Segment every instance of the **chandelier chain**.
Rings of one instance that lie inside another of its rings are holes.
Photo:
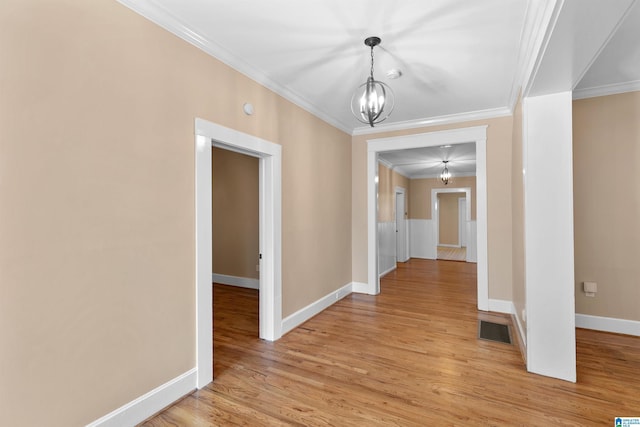
[[[371,46],[371,65],[370,74],[372,79],[373,79],[374,67],[374,46]]]

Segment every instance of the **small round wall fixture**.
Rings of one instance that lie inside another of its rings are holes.
[[[368,124],[372,127],[388,118],[394,108],[395,100],[393,92],[387,84],[374,79],[374,47],[381,43],[381,38],[374,36],[365,39],[364,44],[371,48],[371,62],[370,75],[365,83],[359,86],[353,95],[351,101],[351,110],[357,120],[363,123]]]
[[[245,103],[243,106],[243,110],[246,115],[252,115],[254,112],[254,108],[252,104],[250,103]]]

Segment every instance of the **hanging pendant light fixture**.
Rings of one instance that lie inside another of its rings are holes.
[[[388,85],[380,81],[375,80],[373,75],[374,65],[374,55],[373,51],[374,47],[380,44],[381,38],[373,36],[364,40],[365,45],[370,47],[371,51],[371,64],[370,75],[365,83],[359,86],[352,97],[351,104],[351,109],[356,119],[363,123],[369,124],[372,127],[388,118],[393,110],[395,101],[393,92]]]
[[[451,177],[451,173],[449,171],[447,166],[448,160],[443,160],[444,166],[444,168],[440,175],[440,178],[444,185],[448,184]]]

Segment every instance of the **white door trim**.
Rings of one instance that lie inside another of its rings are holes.
[[[478,309],[487,311],[489,307],[488,288],[487,226],[487,196],[486,173],[486,125],[480,126],[424,133],[404,136],[374,139],[367,141],[367,198],[368,274],[367,293],[374,295],[380,293],[380,285],[377,273],[377,228],[376,223],[377,203],[378,153],[395,150],[475,142],[476,146],[476,207],[477,229],[477,252]]]
[[[470,219],[470,214],[468,217],[468,211],[467,198],[463,199],[462,198],[458,200],[458,234],[459,232],[458,241],[458,247],[467,247],[467,240],[466,236],[467,230],[467,224]],[[461,207],[465,208],[464,209],[464,216],[461,215],[462,210]]]
[[[398,194],[401,194],[403,203],[406,204],[406,189],[401,187],[396,186],[394,193],[394,210],[396,225],[396,262],[406,262],[409,258],[409,241],[407,229],[407,223],[408,219],[405,218],[405,214],[404,207],[402,211],[403,225],[402,227],[398,227],[398,214],[397,210]],[[397,241],[400,234],[402,237],[401,241],[404,242],[401,253],[402,257],[398,257],[398,249],[397,251],[398,243]]]
[[[198,374],[197,385],[201,389],[213,380],[212,299],[212,208],[211,153],[213,145],[259,158],[260,249],[262,256],[260,263],[260,295],[259,300],[260,338],[273,341],[281,337],[282,323],[281,300],[281,146],[253,136],[200,119],[195,118],[195,196],[196,226],[195,232],[196,252],[196,348]]]

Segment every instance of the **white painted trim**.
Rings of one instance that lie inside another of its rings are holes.
[[[367,253],[368,265],[368,293],[374,295],[380,292],[377,261],[378,238],[377,233],[377,206],[378,152],[472,142],[476,142],[476,211],[477,233],[477,271],[478,309],[486,311],[488,307],[488,294],[487,217],[486,154],[486,137],[487,125],[393,137],[372,139],[367,141],[367,215],[368,249]]]
[[[352,283],[349,283],[301,309],[282,320],[282,333],[283,335],[297,327],[329,307],[352,292]]]
[[[259,279],[235,276],[226,275],[222,274],[212,273],[212,282],[227,285],[240,287],[259,290],[260,288],[260,283]]]
[[[438,243],[437,246],[444,247],[458,248],[462,247],[460,245],[450,244],[446,244]]]
[[[191,29],[163,7],[152,0],[116,0],[121,4],[203,51],[251,79],[331,125],[351,135],[353,126],[337,119],[330,114],[317,108],[314,104],[289,88],[276,82],[259,70],[253,67],[243,59],[211,40]]]
[[[494,299],[489,299],[488,303],[490,312],[495,312],[509,314],[515,314],[515,308],[512,302],[513,301]]]
[[[528,87],[545,39],[546,34],[553,16],[556,0],[530,1],[527,4],[520,42],[517,70],[514,77],[509,98],[509,107],[512,114],[519,96]]]
[[[520,317],[517,315],[516,310],[515,304],[511,303],[512,307],[511,306],[512,314],[512,318],[515,318],[515,320],[520,340],[524,348],[523,357],[526,359],[527,352],[526,351],[527,344],[525,332],[525,329],[521,322]]]
[[[281,146],[259,138],[197,118],[195,122],[196,188],[196,316],[196,329],[198,378],[197,385],[200,389],[211,382],[213,377],[212,306],[211,302],[212,246],[211,217],[211,145],[259,157],[260,252],[262,256],[260,263],[260,293],[259,302],[260,338],[273,341],[281,337],[282,316],[281,311],[282,298],[281,225],[282,210],[281,197],[281,170],[282,154]]]
[[[604,96],[619,94],[630,92],[640,91],[640,80],[636,80],[628,82],[611,84],[588,88],[578,89],[574,90],[572,94],[572,99],[575,100]]]
[[[378,160],[378,162],[382,164],[384,166],[391,170],[393,170],[393,166],[390,162],[383,158],[379,157]]]
[[[379,276],[381,278],[387,274],[395,270],[396,270],[397,266],[395,265],[380,273]]]
[[[136,425],[150,417],[184,396],[190,393],[196,389],[197,375],[197,367],[190,370],[128,403],[100,418],[88,424],[87,427],[117,427],[131,425]]]
[[[414,120],[404,121],[378,125],[374,128],[364,126],[353,129],[352,136],[363,135],[378,134],[378,133],[412,129],[436,125],[452,124],[480,120],[503,117],[512,115],[512,109],[505,107],[491,109],[474,111]]]
[[[397,262],[407,262],[410,258],[410,239],[408,222],[409,220],[408,216],[404,215],[408,213],[403,210],[402,214],[404,223],[404,231],[403,229],[404,236],[404,255],[405,255],[403,259],[397,259]],[[397,207],[397,203],[396,199],[398,193],[402,194],[404,203],[407,204],[407,189],[396,185],[394,192],[394,211]],[[397,212],[394,212],[396,219],[396,227],[397,225]]]
[[[635,321],[629,320],[580,314],[576,314],[576,327],[601,331],[623,334],[636,336],[640,336],[640,321]]]
[[[368,285],[367,283],[357,282],[352,282],[352,292],[355,293],[359,293],[368,294],[368,289],[369,291]]]

